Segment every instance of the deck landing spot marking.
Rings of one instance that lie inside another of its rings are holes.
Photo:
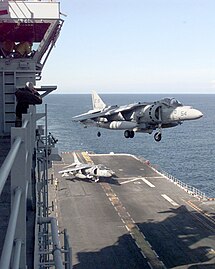
[[[144,178],[142,178],[142,181],[148,185],[149,187],[154,188],[155,186],[150,182],[146,179]]]
[[[134,184],[136,184],[137,186],[137,184],[141,185],[141,182],[139,181],[135,181]]]
[[[139,178],[133,178],[135,179],[131,179],[120,183],[120,185],[132,182],[139,180],[141,179]]]
[[[161,196],[174,206],[180,206],[168,196],[166,194],[162,194]]]

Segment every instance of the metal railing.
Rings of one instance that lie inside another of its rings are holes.
[[[31,105],[27,114],[23,115],[22,127],[11,128],[11,148],[0,169],[0,196],[10,173],[11,181],[11,209],[9,222],[1,255],[0,265],[0,269],[18,268],[23,269],[27,267],[29,260],[27,249],[29,232],[26,219],[30,214],[32,217],[31,237],[35,238],[35,242],[31,242],[33,251],[29,255],[34,268],[49,268],[54,266],[59,269],[64,268],[72,268],[70,257],[70,250],[67,239],[64,248],[61,248],[58,232],[56,219],[48,216],[48,159],[51,152],[51,146],[48,144],[49,140],[47,134],[47,105],[45,113],[36,113],[36,107]],[[41,134],[36,127],[36,121],[45,116],[46,130],[45,136]],[[45,251],[45,264],[43,258]],[[41,241],[43,247],[41,253]]]
[[[154,165],[150,163],[150,161],[145,159],[144,157],[140,156],[138,157],[140,160],[140,161],[148,165],[157,172],[163,176],[168,180],[172,182],[181,188],[188,193],[200,199],[206,200],[210,200],[211,198],[208,197],[205,193],[194,187],[188,184],[187,184],[173,176],[162,169],[157,165]]]
[[[209,197],[207,197],[205,193],[194,187],[188,184],[187,184],[176,178],[170,174],[161,169],[158,172],[163,175],[169,180],[184,190],[188,193],[200,199],[206,200],[204,199],[207,199],[208,201]]]
[[[1,194],[7,179],[12,167],[16,156],[18,151],[21,144],[21,139],[19,136],[14,142],[9,153],[8,154],[5,160],[0,169],[0,196]]]

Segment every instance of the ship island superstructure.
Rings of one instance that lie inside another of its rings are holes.
[[[35,85],[41,78],[43,68],[56,42],[63,24],[61,17],[59,1],[48,0],[44,1],[4,1],[0,2],[0,166],[0,216],[0,248],[1,256],[0,269],[15,268],[48,268],[56,266],[56,268],[71,268],[70,256],[66,233],[64,233],[65,245],[61,247],[56,218],[50,216],[50,207],[48,203],[48,169],[52,156],[57,156],[55,145],[56,141],[52,135],[47,133],[47,105],[43,112],[37,113],[36,106],[31,105],[27,114],[23,115],[21,127],[15,127],[16,115],[15,116],[16,103],[15,90],[25,87],[26,82],[31,82]],[[21,54],[15,51],[19,43],[31,40],[32,46],[30,53]],[[55,90],[58,86],[42,86],[37,89],[43,97]],[[44,124],[38,125],[38,119],[43,119]],[[64,255],[61,253],[64,248]]]

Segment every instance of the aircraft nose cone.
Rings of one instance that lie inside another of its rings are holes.
[[[112,177],[114,173],[111,171],[106,171],[106,177]]]
[[[203,115],[204,114],[200,111],[196,109],[192,109],[191,113],[191,117],[194,119],[198,119],[202,117]]]
[[[111,172],[107,172],[107,177],[111,177],[112,175],[112,173]]]

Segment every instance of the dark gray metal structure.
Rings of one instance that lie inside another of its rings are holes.
[[[26,82],[32,82],[35,86],[37,81],[41,79],[41,73],[45,63],[59,35],[63,22],[60,17],[60,7],[59,2],[53,1],[0,1],[0,166],[0,213],[1,217],[0,226],[1,231],[0,242],[1,259],[0,260],[0,269],[14,268],[71,268],[70,255],[67,237],[65,232],[66,248],[61,246],[56,218],[50,216],[48,196],[48,167],[53,156],[54,143],[52,137],[47,131],[47,106],[43,113],[36,113],[36,106],[30,106],[28,113],[23,115],[21,127],[15,127],[15,112],[16,104],[15,91],[19,88],[25,86]],[[15,49],[17,44],[23,41],[27,41],[31,37],[33,44],[31,53],[18,55]],[[44,92],[40,95],[43,97],[58,87],[55,86],[42,86],[36,90]],[[5,42],[13,43],[14,47],[9,53],[6,49]],[[36,121],[45,117],[45,127],[38,126]]]
[[[14,93],[18,87],[23,87],[28,80],[35,85],[37,80],[41,80],[41,73],[45,63],[59,35],[63,22],[60,18],[60,9],[59,2],[49,1],[35,1],[0,1],[0,8],[1,12],[0,21],[0,80],[0,134],[10,134],[10,128],[14,126],[15,120],[15,108],[16,102]],[[17,57],[14,50],[10,54],[6,54],[3,46],[4,42],[9,40],[15,44],[15,45],[24,40],[28,40],[29,36],[33,41],[32,52],[24,57]],[[57,87],[44,87],[41,89],[50,92]]]

